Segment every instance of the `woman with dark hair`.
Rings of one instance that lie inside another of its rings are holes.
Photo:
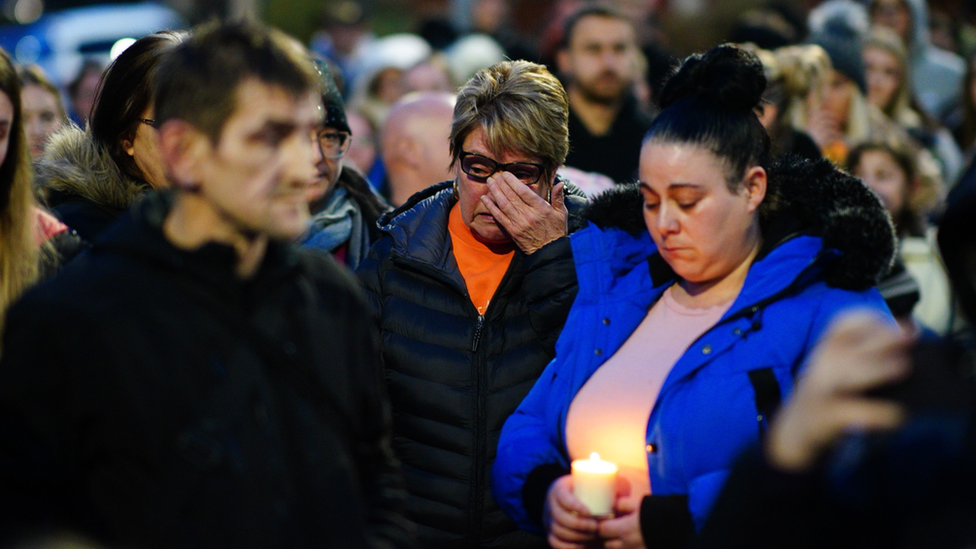
[[[854,178],[839,171],[826,161],[794,160],[768,167],[769,140],[755,113],[765,87],[763,67],[754,55],[729,44],[688,58],[659,95],[662,110],[647,133],[640,153],[639,183],[597,197],[588,212],[589,226],[570,236],[580,289],[556,348],[556,357],[502,430],[492,478],[495,499],[522,528],[545,532],[554,549],[579,548],[594,542],[609,548],[682,547],[703,523],[740,447],[761,437],[770,413],[790,390],[811,348],[832,318],[842,310],[861,306],[891,317],[874,285],[895,252],[892,227],[878,199]],[[569,464],[594,452],[619,466],[617,497],[610,517],[594,517],[574,494]]]
[[[140,39],[119,55],[107,69],[101,81],[88,126],[83,130],[75,126],[68,126],[53,136],[37,168],[37,180],[53,212],[85,239],[90,240],[108,225],[137,197],[150,188],[162,188],[168,186],[154,138],[155,124],[153,117],[153,81],[161,55],[182,41],[185,33],[164,31]]]

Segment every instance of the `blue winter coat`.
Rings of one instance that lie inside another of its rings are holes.
[[[700,528],[738,453],[750,444],[756,443],[765,425],[767,411],[755,379],[761,370],[785,398],[809,353],[832,319],[843,309],[866,308],[891,317],[877,289],[848,290],[831,287],[825,280],[842,252],[823,246],[824,240],[836,240],[834,233],[824,238],[800,235],[787,237],[776,246],[770,242],[751,267],[739,295],[720,321],[694,342],[670,370],[652,410],[646,432],[648,466],[653,496],[687,495],[687,505],[696,526]],[[564,434],[570,402],[594,371],[620,348],[676,277],[658,253],[647,231],[629,233],[618,228],[590,225],[570,238],[580,289],[556,347],[556,357],[503,428],[493,472],[492,488],[496,501],[524,529],[540,531],[538,509],[526,511],[523,489],[530,473],[548,467],[564,474],[570,469]],[[884,218],[884,214],[872,209],[865,222]],[[892,242],[882,239],[877,247],[893,250]],[[876,199],[866,197],[868,209],[876,207]]]

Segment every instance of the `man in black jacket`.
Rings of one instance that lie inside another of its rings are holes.
[[[303,50],[279,33],[245,23],[205,26],[168,56],[160,70],[155,107],[161,153],[177,192],[141,201],[58,278],[30,293],[10,312],[0,372],[0,523],[9,536],[33,526],[79,531],[111,545],[143,548],[288,547],[387,548],[407,546],[408,531],[400,517],[401,481],[389,447],[389,419],[385,407],[375,333],[353,279],[326,257],[297,251],[289,242],[303,232],[309,216],[304,197],[313,174],[311,133],[321,119],[315,74]]]

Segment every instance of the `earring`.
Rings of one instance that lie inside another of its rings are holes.
[[[455,179],[453,183],[453,196],[455,200],[459,199],[459,196],[457,179]]]
[[[551,204],[552,192],[552,187],[550,186],[548,190],[547,202],[550,204]]]

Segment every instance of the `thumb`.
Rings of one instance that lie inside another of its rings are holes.
[[[551,189],[551,200],[550,202],[552,207],[557,210],[561,210],[565,209],[564,183],[560,181]]]

